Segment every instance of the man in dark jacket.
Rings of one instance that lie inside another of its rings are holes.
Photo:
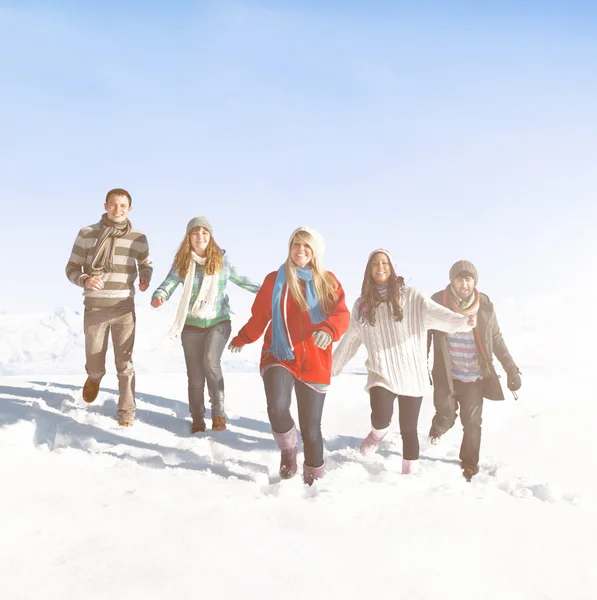
[[[450,270],[450,283],[447,288],[431,296],[434,301],[456,312],[467,314],[476,313],[476,325],[472,331],[467,333],[448,334],[434,330],[429,332],[428,347],[434,346],[434,357],[433,376],[435,413],[430,430],[431,443],[436,445],[442,436],[455,424],[458,406],[464,431],[460,452],[461,465],[464,477],[469,481],[478,471],[481,431],[483,399],[504,400],[503,390],[493,364],[493,354],[500,361],[507,375],[507,386],[513,393],[521,387],[520,371],[514,362],[502,337],[492,302],[488,297],[477,291],[478,271],[470,261],[461,260],[455,263]]]

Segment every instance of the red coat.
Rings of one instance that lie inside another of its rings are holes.
[[[345,294],[338,281],[338,302],[325,320],[317,324],[312,324],[308,311],[301,310],[292,295],[288,293],[286,310],[287,326],[290,333],[290,342],[296,359],[281,361],[268,351],[272,343],[272,298],[274,286],[277,275],[277,271],[267,275],[255,299],[251,311],[253,315],[232,341],[232,345],[239,346],[255,342],[263,333],[266,328],[260,364],[260,368],[270,364],[284,364],[297,379],[311,383],[330,384],[332,357],[332,343],[324,351],[314,345],[313,333],[318,330],[323,330],[331,335],[333,342],[337,342],[349,327],[350,313],[345,303]],[[286,284],[281,293],[281,309],[284,316],[282,304],[286,295]]]

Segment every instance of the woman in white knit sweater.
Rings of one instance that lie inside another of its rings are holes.
[[[338,375],[346,364],[356,353],[361,344],[365,345],[368,356],[366,363],[368,374],[365,390],[369,392],[371,408],[371,431],[360,445],[360,452],[365,455],[373,453],[387,432],[392,418],[394,399],[398,398],[399,420],[403,446],[402,474],[416,472],[419,455],[417,424],[423,395],[430,389],[427,365],[427,329],[435,329],[450,333],[470,331],[475,322],[475,316],[458,314],[439,305],[415,288],[405,287],[403,278],[396,274],[393,258],[387,250],[377,249],[369,255],[360,296],[353,307],[349,329],[333,353],[332,375]]]

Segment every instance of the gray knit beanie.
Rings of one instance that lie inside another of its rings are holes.
[[[463,277],[470,276],[474,279],[475,285],[477,284],[478,280],[478,272],[475,266],[470,261],[464,260],[459,260],[452,266],[449,273],[450,281],[453,282],[455,278],[459,276]]]
[[[211,224],[207,218],[203,216],[198,216],[200,217],[195,217],[190,220],[187,225],[186,231],[187,235],[191,230],[195,228],[202,227],[208,230],[211,236],[213,233],[213,229]]]

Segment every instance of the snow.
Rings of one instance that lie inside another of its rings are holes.
[[[80,399],[84,375],[81,313],[65,308],[34,314],[0,314],[0,460],[2,540],[0,547],[0,577],[3,599],[88,599],[219,598],[348,599],[380,596],[416,600],[437,599],[580,600],[597,598],[594,541],[597,537],[595,468],[597,407],[591,382],[579,361],[562,362],[562,352],[548,353],[554,333],[539,317],[527,318],[527,307],[501,302],[498,313],[507,341],[524,372],[520,399],[485,403],[480,473],[468,484],[461,476],[457,458],[461,432],[458,424],[433,448],[425,437],[433,411],[431,397],[425,397],[419,425],[422,449],[420,471],[415,476],[401,476],[401,444],[396,422],[377,454],[361,458],[357,447],[369,428],[369,411],[361,358],[332,383],[322,417],[328,473],[310,489],[298,478],[281,482],[277,474],[279,454],[271,437],[261,380],[256,370],[259,342],[238,355],[225,354],[228,431],[190,435],[184,365],[180,345],[163,340],[171,314],[167,311],[139,310],[136,357],[138,420],[130,430],[116,426],[117,384],[111,357],[98,399],[89,406]],[[551,319],[558,306],[545,305],[545,319]]]

